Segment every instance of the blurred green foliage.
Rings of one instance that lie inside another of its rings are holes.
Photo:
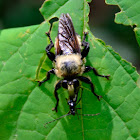
[[[11,0],[4,1],[6,0],[1,0],[0,5],[0,29],[6,28],[19,27],[27,26],[31,25],[40,24],[43,20],[43,18],[39,11],[39,7],[40,9],[42,2],[43,4],[43,0],[34,0],[36,1],[30,0],[31,1],[25,0],[15,0],[9,1]]]
[[[96,1],[98,0],[93,0],[90,5],[90,20],[89,24],[91,28],[91,30],[95,36],[95,37],[100,38],[106,42],[106,44],[111,45],[115,51],[119,53],[122,57],[128,61],[129,61],[137,68],[138,72],[140,68],[140,62],[139,64],[140,56],[140,48],[137,43],[135,35],[133,31],[133,27],[127,26],[121,25],[123,24],[118,24],[114,22],[115,16],[116,13],[120,12],[120,10],[118,6],[110,5],[105,4],[104,0]]]

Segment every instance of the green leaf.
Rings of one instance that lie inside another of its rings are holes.
[[[140,46],[140,9],[139,11],[140,7],[140,0],[106,0],[106,3],[112,5],[118,5],[121,11],[120,12],[116,14],[115,21],[115,22],[120,24],[129,25],[133,27],[134,27],[134,31],[136,36],[137,41],[139,44]]]
[[[1,31],[0,38],[0,118],[1,119],[0,126],[0,140],[15,139],[24,140],[25,138],[29,140],[31,139],[36,140],[45,139],[49,140],[56,139],[79,139],[100,140],[119,139],[123,140],[130,139],[140,139],[140,120],[139,122],[140,114],[139,108],[140,102],[140,90],[136,83],[139,76],[133,66],[124,60],[108,46],[106,46],[104,42],[95,38],[90,31],[87,40],[90,44],[90,51],[87,57],[86,65],[94,66],[100,74],[106,75],[110,74],[110,80],[95,76],[94,72],[90,72],[84,76],[90,77],[95,86],[95,91],[98,95],[102,95],[103,97],[100,102],[97,99],[92,93],[89,86],[82,83],[83,90],[82,99],[77,107],[83,108],[77,111],[84,114],[92,114],[101,113],[97,116],[78,116],[68,116],[62,119],[49,124],[48,124],[45,129],[44,124],[67,113],[69,108],[65,99],[68,95],[67,90],[61,89],[59,91],[59,95],[60,101],[57,113],[50,110],[55,106],[56,101],[53,93],[55,84],[58,78],[55,76],[51,76],[51,79],[39,87],[36,78],[43,79],[47,71],[51,69],[52,67],[51,61],[45,56],[45,48],[49,41],[45,34],[49,29],[48,20],[52,17],[57,16],[59,17],[61,13],[69,13],[72,18],[76,32],[82,36],[83,31],[87,30],[88,26],[87,24],[88,20],[89,7],[86,1],[77,0],[61,1],[60,0],[56,1],[52,0],[53,1],[45,1],[40,10],[46,21],[39,25],[32,26],[21,28],[9,29]],[[51,36],[54,41],[57,34],[58,22],[53,25]],[[81,95],[81,90],[79,93],[79,98]]]

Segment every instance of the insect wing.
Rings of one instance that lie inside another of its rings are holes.
[[[58,44],[59,44],[58,48],[61,49],[62,53],[63,54],[65,55],[75,53],[80,53],[80,46],[78,41],[77,38],[74,28],[71,18],[69,15],[70,14],[62,14],[59,20],[58,36]],[[57,55],[59,54],[60,50],[56,49],[57,51]]]

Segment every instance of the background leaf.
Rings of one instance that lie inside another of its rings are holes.
[[[139,11],[140,7],[140,1],[138,0],[106,0],[106,3],[109,4],[113,5],[117,5],[119,6],[121,11],[120,12],[116,14],[115,22],[119,23],[120,24],[129,25],[133,27],[134,29],[134,31],[136,35],[137,41],[139,44],[140,46],[140,9]]]
[[[102,100],[99,102],[96,97],[92,94],[89,86],[85,84],[82,84],[83,89],[82,99],[79,105],[82,109],[78,111],[81,113],[88,114],[100,113],[100,115],[94,117],[82,116],[76,117],[78,116],[68,116],[60,120],[50,124],[45,129],[44,124],[47,122],[67,113],[69,110],[65,97],[67,96],[67,91],[63,89],[59,90],[60,101],[57,113],[50,110],[55,106],[56,101],[53,94],[55,84],[57,80],[56,76],[51,76],[51,80],[39,87],[37,82],[35,82],[38,67],[44,69],[42,73],[42,79],[47,70],[49,70],[52,66],[50,60],[47,60],[45,53],[45,46],[49,43],[48,39],[45,35],[45,32],[49,30],[48,20],[52,17],[57,16],[59,17],[61,13],[69,13],[72,18],[76,32],[82,36],[83,31],[87,30],[88,14],[89,10],[87,2],[79,0],[75,1],[74,0],[64,1],[50,1],[45,1],[40,10],[46,21],[39,25],[13,29],[3,30],[0,36],[0,109],[1,107],[0,116],[1,121],[0,126],[0,139],[26,139],[35,139],[33,140],[45,139],[49,140],[56,139],[91,139],[100,140],[119,139],[123,140],[130,139],[139,139],[140,125],[140,120],[139,122],[140,114],[139,108],[140,102],[140,90],[137,85],[136,82],[139,76],[133,66],[124,60],[108,46],[107,47],[103,41],[97,39],[89,32],[87,40],[90,44],[90,51],[87,60],[87,65],[94,66],[100,74],[110,74],[110,79],[109,81],[104,78],[98,77],[91,72],[85,75],[90,77],[95,86],[96,93],[103,96]],[[51,36],[54,40],[57,34],[58,23],[55,23],[52,30]],[[42,65],[38,65],[44,60],[47,61]]]

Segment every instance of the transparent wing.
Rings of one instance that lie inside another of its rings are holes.
[[[59,20],[58,36],[58,43],[59,47],[57,48],[61,49],[62,54],[65,54],[63,55],[68,54],[77,53],[81,53],[80,49],[80,45],[79,45],[80,43],[78,41],[77,36],[75,32],[73,24],[70,16],[68,15],[70,14],[62,14]],[[58,53],[56,54],[59,54],[60,50],[56,52]]]

